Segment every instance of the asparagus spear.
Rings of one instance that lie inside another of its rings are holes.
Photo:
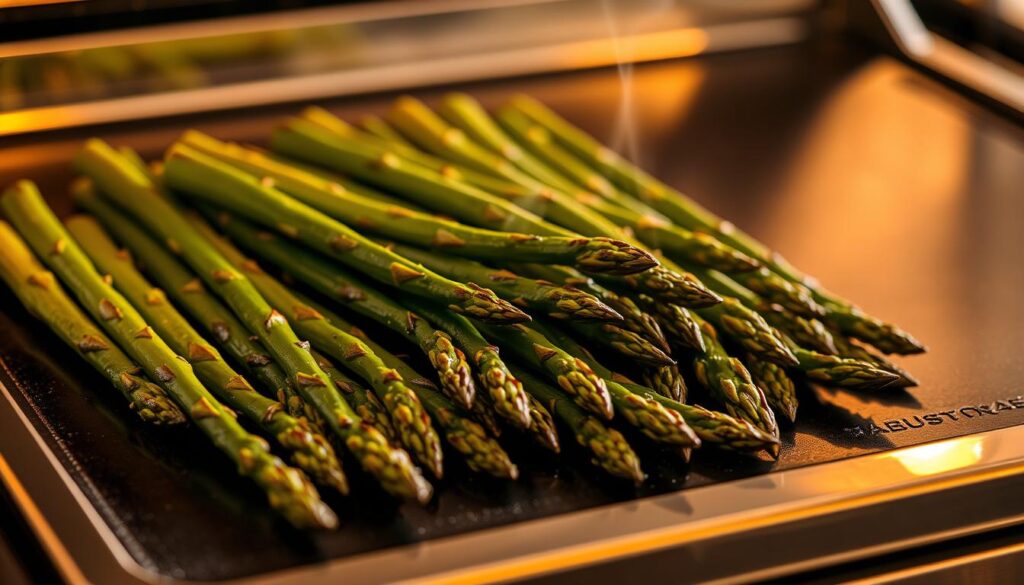
[[[397,244],[388,244],[396,253],[431,270],[463,282],[486,285],[501,297],[532,311],[542,311],[554,318],[567,321],[584,320],[604,321],[622,319],[619,315],[591,295],[580,290],[563,288],[546,281],[523,278],[506,269],[496,270],[475,261],[447,256],[437,253]]]
[[[483,325],[478,328],[485,337],[500,343],[503,349],[510,350],[517,358],[549,376],[562,390],[584,409],[610,420],[614,414],[612,399],[603,380],[595,375],[584,361],[559,351],[541,335],[525,326],[517,325],[502,327]]]
[[[572,353],[581,355],[597,374],[604,380],[613,380],[626,389],[648,399],[656,401],[663,406],[680,414],[702,442],[737,451],[755,451],[767,448],[773,456],[777,456],[779,449],[779,435],[766,432],[745,420],[696,406],[688,405],[672,399],[662,396],[650,388],[638,385],[613,372],[595,359],[588,351],[573,340],[563,336],[560,340],[563,346],[568,348]]]
[[[655,367],[670,366],[675,364],[674,360],[654,344],[642,336],[616,323],[571,322],[567,325],[577,334],[591,341],[594,345],[607,348],[642,365]]]
[[[918,385],[917,379],[905,369],[894,363],[858,345],[847,338],[837,334],[834,338],[836,353],[842,357],[850,358],[871,364],[878,368],[897,375],[900,379],[892,383],[894,387],[913,387]],[[799,343],[798,339],[793,339]]]
[[[524,391],[528,402],[530,421],[527,431],[537,444],[555,453],[560,453],[560,443],[553,416],[541,401],[537,399],[534,395]]]
[[[401,157],[390,149],[362,141],[347,139],[307,120],[294,118],[273,133],[271,144],[274,151],[286,156],[348,174],[373,185],[397,192],[419,204],[474,225],[504,231],[519,231],[536,235],[573,237],[572,232],[544,221],[540,217],[489,193],[446,175],[442,169],[435,170]]]
[[[291,462],[311,476],[315,482],[347,494],[348,486],[344,474],[332,448],[324,437],[313,431],[305,420],[294,418],[285,412],[281,403],[258,394],[244,377],[231,368],[216,349],[207,342],[167,300],[163,290],[153,286],[134,268],[130,255],[118,248],[94,218],[80,215],[67,219],[66,226],[99,271],[112,277],[115,286],[174,352],[186,359],[200,380],[224,404],[241,413],[277,441],[290,455]]]
[[[626,206],[619,205],[594,196],[577,195],[577,200],[595,210],[611,221],[624,228],[628,228],[642,242],[651,248],[660,250],[664,255],[679,262],[690,263],[731,273],[754,271],[760,265],[756,260],[724,244],[714,237],[704,232],[691,231],[673,224],[657,215],[645,214]]]
[[[476,143],[502,156],[523,172],[544,184],[549,185],[564,191],[573,188],[571,184],[556,173],[551,172],[546,166],[520,147],[489,115],[479,103],[469,95],[461,93],[449,93],[438,106],[438,113],[449,123],[465,132]]]
[[[638,295],[637,299],[642,307],[653,315],[657,322],[666,333],[669,340],[673,343],[683,348],[704,351],[703,338],[700,333],[700,327],[691,311],[677,304],[659,302],[647,295]]]
[[[216,251],[192,226],[177,209],[158,193],[148,178],[101,141],[92,139],[76,157],[76,166],[95,181],[100,192],[115,202],[183,258],[213,291],[220,296],[253,335],[259,339],[285,371],[305,401],[317,410],[325,424],[342,438],[346,447],[389,493],[419,501],[428,500],[432,490],[403,450],[392,448],[378,431],[362,423],[353,410],[330,385],[330,380],[300,343],[288,322],[263,299],[249,280]]]
[[[530,264],[522,266],[522,270],[531,277],[555,282],[567,287],[577,288],[593,295],[623,317],[620,326],[639,335],[653,344],[668,355],[670,351],[669,344],[660,326],[654,316],[641,310],[635,301],[628,296],[619,294],[599,285],[590,278],[583,275],[568,267],[546,265]]]
[[[127,400],[130,408],[136,412],[143,421],[159,425],[173,425],[185,422],[185,416],[167,396],[163,389],[140,375],[141,369],[110,340],[77,306],[67,295],[53,276],[36,259],[21,239],[6,222],[0,222],[0,276],[31,313],[46,323],[60,338],[106,378]]]
[[[833,386],[856,390],[875,390],[891,386],[896,387],[897,382],[901,379],[899,375],[878,367],[870,363],[855,359],[823,354],[797,346],[791,339],[785,338],[798,361],[795,367],[811,380],[827,386]]]
[[[298,470],[289,467],[271,453],[265,441],[246,432],[219,402],[202,385],[187,362],[181,361],[160,337],[154,333],[134,308],[97,273],[85,255],[50,210],[33,184],[22,180],[3,194],[2,206],[10,221],[26,239],[29,245],[74,293],[80,303],[114,340],[141,365],[148,375],[160,384],[216,446],[236,463],[240,473],[252,479],[266,492],[270,505],[297,527],[331,528],[337,526],[337,517],[319,498],[315,489]]]
[[[795,386],[793,382],[782,367],[749,354],[744,361],[751,376],[758,388],[762,390],[770,406],[778,413],[786,417],[791,423],[795,422],[798,405]]]
[[[497,441],[490,437],[481,425],[472,420],[470,413],[441,394],[432,382],[414,370],[402,360],[382,347],[336,314],[321,307],[328,320],[334,325],[361,339],[386,364],[408,380],[443,433],[448,444],[461,454],[470,470],[487,473],[499,478],[514,479],[518,476],[518,469]]]
[[[372,387],[391,415],[402,445],[412,453],[416,460],[425,466],[439,479],[443,474],[442,457],[439,439],[422,404],[398,373],[384,364],[376,354],[362,341],[332,325],[317,309],[306,303],[278,281],[263,271],[255,261],[246,257],[199,218],[191,218],[192,227],[225,258],[251,281],[259,293],[290,322],[294,323],[295,331],[324,352],[358,375]]]
[[[362,420],[372,425],[391,442],[396,442],[399,438],[391,422],[387,409],[374,394],[350,377],[342,372],[325,357],[317,352],[313,351],[313,355],[318,364],[329,377],[339,391],[352,406]]]
[[[342,301],[356,311],[402,335],[421,349],[434,367],[447,394],[465,406],[472,404],[476,391],[464,355],[433,327],[374,288],[366,285],[325,258],[281,239],[276,235],[261,231],[252,225],[226,214],[219,214],[221,228],[236,242],[285,270],[290,270],[288,274],[324,294]]]
[[[221,142],[195,131],[189,131],[180,139],[181,143],[259,178],[269,177],[277,188],[306,204],[338,220],[408,244],[445,251],[450,254],[482,260],[537,262],[573,265],[589,273],[629,274],[643,271],[656,265],[657,261],[649,254],[623,242],[606,238],[586,238],[532,235],[488,230],[469,226],[351,192],[351,187],[324,179],[256,151],[234,144]]]
[[[641,484],[645,477],[640,467],[639,458],[622,435],[617,430],[605,426],[600,420],[569,400],[562,392],[523,369],[514,368],[515,373],[524,380],[526,390],[549,408],[554,414],[572,433],[578,444],[590,451],[593,463],[613,475],[631,480],[637,485]]]
[[[404,304],[450,335],[454,342],[467,354],[471,356],[476,367],[477,377],[499,416],[518,428],[529,428],[533,419],[529,404],[521,383],[509,371],[500,356],[498,348],[487,341],[468,320],[458,315],[446,313],[420,300],[411,298],[403,300]]]
[[[876,346],[882,351],[896,353],[921,353],[926,349],[914,338],[894,325],[888,324],[866,314],[849,302],[827,291],[758,241],[705,209],[694,201],[649,175],[562,118],[542,104],[526,96],[518,96],[509,104],[537,124],[546,128],[559,143],[606,175],[621,189],[650,205],[682,227],[711,234],[723,242],[756,259],[784,278],[809,288],[815,300],[825,308],[828,320],[846,334]]]
[[[716,330],[707,322],[697,316],[704,342],[705,351],[694,358],[694,370],[698,381],[711,392],[716,399],[723,404],[729,414],[749,422],[772,437],[777,438],[779,433],[775,418],[764,394],[753,382],[748,371],[738,359],[728,356],[718,339]],[[778,448],[770,450],[773,456],[777,456]]]
[[[272,147],[285,155],[348,172],[374,184],[393,189],[423,205],[478,226],[507,231],[517,231],[540,236],[574,236],[572,232],[548,222],[519,206],[445,175],[443,171],[435,171],[399,156],[390,150],[348,138],[307,120],[290,120],[285,127],[277,130],[272,139]],[[629,277],[631,285],[652,294],[696,306],[712,304],[720,300],[695,278],[664,267],[656,267]],[[552,198],[561,224],[590,237],[618,237],[622,234],[618,227],[574,202]]]
[[[779,440],[757,428],[747,421],[719,412],[710,410],[700,406],[684,404],[662,396],[647,387],[622,381],[623,387],[641,396],[655,401],[667,408],[680,413],[699,438],[703,446],[714,446],[725,449],[743,452],[754,452],[766,449],[772,453],[778,452]]]
[[[491,291],[454,282],[416,266],[380,246],[344,225],[245,174],[185,146],[177,145],[168,153],[164,176],[170,186],[209,203],[228,208],[302,241],[320,251],[340,260],[379,281],[408,292],[443,302],[451,309],[474,318],[499,322],[517,322],[529,320],[529,316],[494,295]]]
[[[176,304],[181,307],[206,330],[207,334],[238,362],[246,365],[249,371],[269,394],[285,405],[292,416],[304,416],[315,422],[320,418],[297,393],[280,367],[266,354],[265,350],[258,342],[251,339],[248,331],[229,309],[203,287],[200,280],[171,253],[166,250],[143,230],[110,204],[97,195],[90,180],[77,181],[73,188],[76,204],[96,217],[115,238],[126,246],[151,277]]]
[[[837,350],[833,335],[823,323],[817,319],[800,317],[776,305],[766,307],[762,307],[760,313],[770,325],[788,335],[800,346],[830,355],[836,354]]]
[[[645,384],[663,396],[667,397],[679,402],[686,402],[687,390],[686,383],[677,364],[652,368],[645,368],[641,373],[641,377]]]
[[[411,149],[415,148],[412,144],[405,140],[405,138],[387,123],[383,118],[373,115],[367,115],[360,119],[359,123],[359,127],[368,134],[375,136],[380,139],[401,144]]]

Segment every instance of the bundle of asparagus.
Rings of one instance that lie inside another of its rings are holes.
[[[914,386],[913,376],[877,353],[911,354],[925,350],[913,337],[826,290],[752,238],[631,164],[535,100],[518,96],[492,114],[468,95],[448,95],[435,110],[412,98],[400,98],[389,115],[353,126],[321,109],[309,108],[274,131],[269,152],[189,131],[170,147],[161,163],[149,167],[133,152],[90,140],[75,160],[82,177],[72,189],[83,214],[61,226],[29,182],[9,188],[1,204],[13,227],[0,221],[0,275],[25,305],[112,382],[144,421],[167,425],[190,420],[265,491],[271,505],[296,526],[330,528],[338,521],[308,480],[346,495],[349,489],[335,447],[346,451],[386,492],[424,503],[433,493],[416,464],[440,479],[449,463],[511,481],[519,471],[502,445],[527,434],[541,448],[570,456],[581,453],[609,475],[643,483],[643,458],[650,449],[671,448],[685,462],[698,447],[780,456],[780,420],[796,422],[800,387],[806,382],[860,391]],[[353,315],[403,343],[368,334],[347,320]],[[687,380],[706,389],[705,405],[690,404]],[[236,411],[248,421],[249,433],[235,421]]]

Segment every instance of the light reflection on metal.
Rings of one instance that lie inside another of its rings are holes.
[[[970,467],[982,459],[983,455],[983,443],[980,438],[968,436],[961,438],[935,443],[921,445],[892,452],[885,456],[899,463],[906,471],[915,476],[925,477]]]

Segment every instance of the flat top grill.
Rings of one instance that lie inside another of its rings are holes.
[[[642,453],[650,481],[637,492],[581,464],[566,464],[574,450],[560,460],[536,450],[509,449],[523,476],[518,482],[500,482],[467,473],[454,463],[430,508],[396,504],[356,476],[352,498],[328,500],[344,524],[337,533],[305,534],[288,529],[267,510],[260,493],[240,479],[192,433],[154,429],[137,422],[103,381],[24,311],[6,288],[0,295],[0,378],[134,560],[144,567],[167,577],[200,580],[235,578],[657,494],[1017,424],[1024,422],[1024,360],[1017,349],[1024,346],[1024,307],[1015,291],[1024,290],[1024,197],[1024,142],[1019,128],[989,114],[893,60],[850,45],[806,45],[635,66],[632,76],[633,132],[621,144],[655,174],[783,252],[791,261],[876,315],[896,320],[929,345],[930,353],[905,362],[921,380],[921,388],[859,395],[816,388],[803,392],[797,429],[783,428],[784,447],[779,463],[699,450],[689,468],[671,454]],[[68,160],[81,139],[91,134],[156,155],[183,129],[193,126],[225,139],[262,141],[278,118],[296,106],[151,121],[11,139],[0,166],[2,183],[21,177],[33,178],[59,212],[70,213]],[[602,70],[460,86],[492,104],[515,92],[531,93],[599,137],[614,136],[620,109],[621,78],[617,69]],[[323,104],[346,116],[383,110],[392,95],[376,95]],[[416,92],[428,100],[448,88]]]

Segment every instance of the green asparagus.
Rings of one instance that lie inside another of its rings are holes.
[[[432,490],[403,450],[392,448],[378,431],[362,423],[353,410],[330,384],[330,380],[303,346],[287,321],[263,299],[249,280],[216,251],[192,226],[179,211],[158,192],[148,178],[101,141],[92,139],[75,158],[76,167],[93,179],[102,195],[109,198],[164,242],[165,247],[181,256],[214,292],[220,296],[253,335],[259,339],[286,373],[306,402],[318,412],[326,425],[343,439],[344,444],[360,463],[389,493],[419,501],[429,500]]]
[[[572,265],[590,273],[628,274],[643,271],[656,265],[657,261],[649,254],[625,243],[607,238],[586,238],[532,235],[488,230],[465,225],[354,193],[352,184],[344,185],[324,179],[274,159],[258,151],[230,143],[225,143],[195,131],[189,131],[180,139],[181,143],[259,178],[268,177],[278,189],[339,221],[412,245],[440,250],[450,254],[482,260],[536,262]]]
[[[159,336],[155,334],[134,308],[97,273],[85,255],[50,210],[33,184],[22,180],[3,194],[2,206],[8,218],[34,251],[74,293],[80,303],[114,340],[141,365],[149,377],[159,383],[217,447],[235,462],[240,472],[254,481],[266,492],[270,505],[297,527],[331,528],[337,525],[337,517],[319,498],[315,489],[298,470],[289,467],[271,453],[265,441],[245,431],[223,405],[212,396],[194,375],[189,364],[178,357]]]
[[[95,219],[88,216],[78,215],[67,220],[66,226],[99,271],[112,277],[115,287],[132,305],[174,352],[186,359],[201,382],[224,404],[242,414],[276,440],[279,445],[290,453],[291,462],[311,476],[316,483],[347,494],[348,486],[344,474],[331,446],[324,437],[312,430],[305,420],[294,418],[285,412],[283,405],[256,392],[245,378],[231,368],[216,349],[207,342],[167,300],[163,290],[153,286],[134,268],[130,255],[119,249]]]
[[[924,346],[910,335],[893,325],[882,322],[866,314],[849,302],[827,291],[758,241],[700,206],[694,201],[649,175],[568,122],[542,104],[526,96],[518,96],[509,104],[537,124],[547,129],[562,145],[606,175],[621,189],[653,207],[679,225],[688,229],[710,233],[723,242],[763,263],[776,273],[794,283],[809,287],[816,301],[825,308],[828,320],[848,335],[874,345],[884,352],[912,354],[924,352]]]
[[[130,408],[136,412],[143,421],[159,425],[175,425],[185,421],[185,415],[168,397],[163,389],[141,375],[141,368],[119,349],[66,294],[51,272],[45,270],[7,222],[0,221],[0,276],[25,306],[31,314],[44,321],[60,338],[106,378],[127,400]]]
[[[744,362],[751,376],[758,388],[762,390],[769,404],[777,414],[780,414],[792,423],[796,420],[798,402],[794,383],[781,366],[765,361],[754,355],[748,355]]]
[[[321,369],[326,373],[342,395],[350,404],[363,421],[372,425],[391,442],[395,442],[399,439],[386,408],[372,392],[341,371],[323,355],[313,350],[313,355]]]
[[[323,352],[356,374],[372,387],[391,415],[402,445],[412,453],[416,460],[426,467],[439,479],[443,474],[442,456],[439,439],[422,404],[398,373],[385,365],[375,353],[359,339],[335,327],[315,308],[311,306],[270,275],[264,272],[254,260],[246,257],[199,218],[191,218],[191,224],[218,252],[251,281],[259,293],[289,321],[294,324],[295,331]]]
[[[902,387],[914,387],[919,384],[916,378],[907,370],[883,357],[872,352],[841,335],[836,335],[834,339],[836,353],[842,357],[854,359],[871,364],[881,369],[897,375],[900,379],[893,383],[893,386]],[[800,341],[794,338],[798,343]]]
[[[545,405],[573,435],[579,445],[589,450],[593,463],[613,475],[631,480],[637,485],[641,484],[645,477],[641,469],[639,458],[623,436],[616,430],[607,426],[569,399],[560,391],[526,370],[513,367],[514,372],[524,381],[527,391]]]

